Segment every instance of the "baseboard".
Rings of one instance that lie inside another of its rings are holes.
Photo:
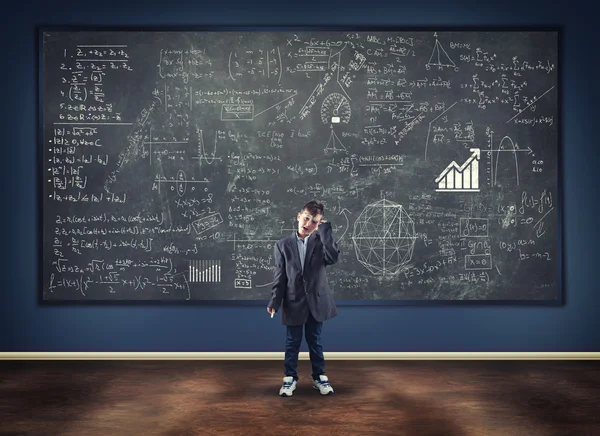
[[[0,352],[0,360],[284,360],[284,352]],[[326,360],[600,360],[600,352],[324,352]],[[301,352],[298,360],[309,360],[309,352]]]

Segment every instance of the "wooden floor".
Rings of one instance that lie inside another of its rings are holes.
[[[435,436],[482,435],[600,435],[600,361],[327,361],[326,370],[336,394],[322,397],[311,385],[309,361],[299,361],[299,386],[291,398],[278,397],[284,363],[275,361],[0,361],[0,435],[7,435],[222,435],[365,435],[374,434]]]

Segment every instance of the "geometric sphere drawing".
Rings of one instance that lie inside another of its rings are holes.
[[[354,223],[353,242],[358,261],[368,269],[374,275],[394,275],[403,270],[404,265],[411,260],[416,239],[413,221],[402,206],[402,205],[383,199],[366,206]]]

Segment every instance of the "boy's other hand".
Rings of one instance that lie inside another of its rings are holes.
[[[269,314],[273,314],[277,311],[275,309],[271,307],[267,307],[267,311]]]

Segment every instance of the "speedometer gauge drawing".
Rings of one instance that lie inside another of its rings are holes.
[[[321,106],[321,116],[323,123],[329,123],[333,124],[340,123],[349,123],[351,114],[351,109],[350,104],[347,98],[341,94],[337,93],[332,93],[326,97]]]

